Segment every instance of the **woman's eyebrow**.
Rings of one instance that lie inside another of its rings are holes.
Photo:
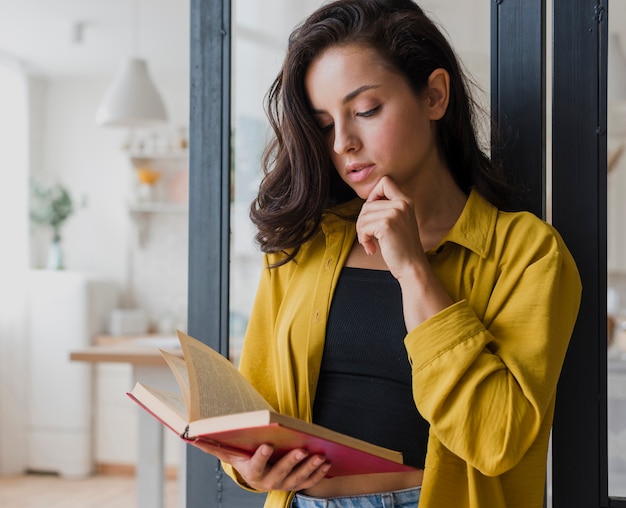
[[[380,85],[373,84],[371,85],[364,85],[356,89],[349,93],[343,98],[342,103],[342,104],[346,104],[351,101],[355,99],[357,96],[366,91],[372,89],[378,88]]]
[[[380,87],[380,85],[376,84],[366,85],[361,86],[350,92],[343,98],[341,102],[344,105],[352,101],[362,93],[368,90],[373,89]],[[313,108],[311,111],[313,115],[324,114],[326,111]]]

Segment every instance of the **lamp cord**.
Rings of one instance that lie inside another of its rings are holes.
[[[139,47],[140,39],[139,41],[140,23],[140,11],[139,0],[134,0],[132,3],[131,33],[131,48],[132,52],[131,57],[139,57]]]

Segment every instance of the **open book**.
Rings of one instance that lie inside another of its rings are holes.
[[[271,461],[275,461],[290,450],[297,448],[305,449],[311,454],[322,454],[332,464],[327,476],[336,476],[414,470],[402,462],[402,454],[325,428],[296,418],[278,413],[243,376],[230,361],[203,343],[179,331],[178,335],[184,358],[162,350],[162,354],[178,382],[182,395],[168,392],[137,383],[128,396],[186,441],[204,440],[231,452],[251,456],[260,445],[266,443],[273,446],[274,454]]]

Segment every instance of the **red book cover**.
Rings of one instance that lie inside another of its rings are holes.
[[[296,448],[306,449],[310,455],[317,454],[325,456],[331,467],[327,475],[328,477],[337,476],[406,471],[415,470],[412,467],[344,444],[289,428],[277,423],[271,423],[264,426],[239,429],[214,433],[198,436],[198,438],[234,451],[246,452],[249,456],[262,444],[271,444],[274,448],[273,461],[277,460],[289,451]]]

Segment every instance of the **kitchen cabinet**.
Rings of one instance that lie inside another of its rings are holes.
[[[28,355],[29,375],[27,380],[29,405],[27,419],[27,468],[32,471],[55,472],[66,477],[83,477],[93,473],[95,463],[92,446],[93,434],[91,404],[92,394],[92,371],[88,365],[70,364],[70,350],[89,345],[93,337],[106,329],[106,322],[112,309],[117,305],[118,293],[115,284],[94,274],[74,271],[32,270],[28,273]]]

